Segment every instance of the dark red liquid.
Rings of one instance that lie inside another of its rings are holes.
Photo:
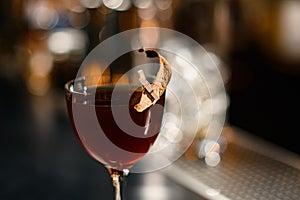
[[[142,93],[142,89],[133,90],[127,86],[119,87],[113,91],[113,86],[105,86],[96,88],[89,88],[94,91],[94,95],[73,94],[67,95],[67,104],[69,116],[74,130],[81,144],[90,156],[107,166],[118,170],[129,169],[132,165],[143,157],[147,153],[159,134],[162,119],[165,96],[163,95],[156,104],[142,112],[137,112],[134,107],[140,99]]]

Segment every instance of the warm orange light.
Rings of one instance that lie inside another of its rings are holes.
[[[102,85],[110,81],[110,71],[108,70],[103,71],[105,64],[98,63],[94,62],[96,63],[91,63],[84,67],[81,75],[84,76],[93,77],[91,78],[86,79],[86,82],[85,82],[87,86],[97,86]]]
[[[157,44],[159,40],[159,30],[155,28],[150,28],[152,29],[141,29],[139,33],[139,37],[142,44],[144,48],[148,47],[152,47],[157,46]],[[141,28],[146,27],[158,27],[159,25],[157,21],[155,20],[143,20],[141,23]]]
[[[37,74],[31,74],[28,78],[27,82],[27,86],[30,93],[34,95],[40,96],[45,95],[48,91],[50,87],[51,83],[50,82],[49,76],[44,76]]]

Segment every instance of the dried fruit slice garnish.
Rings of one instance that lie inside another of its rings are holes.
[[[139,52],[145,52],[146,56],[150,58],[158,58],[159,60],[159,64],[160,66],[153,83],[149,83],[146,79],[143,70],[138,70],[139,76],[139,80],[143,86],[144,87],[144,91],[142,95],[139,103],[134,106],[134,107],[138,112],[142,112],[143,111],[152,105],[154,105],[160,97],[164,92],[170,80],[172,72],[171,69],[170,65],[164,57],[160,55],[157,51],[153,50],[148,50],[140,49]]]

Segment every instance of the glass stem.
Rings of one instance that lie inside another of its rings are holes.
[[[114,188],[115,188],[115,200],[124,200],[123,196],[124,184],[124,179],[127,174],[128,174],[127,171],[122,171],[111,169],[110,168],[110,172]]]
[[[121,200],[121,181],[122,181],[120,177],[120,174],[115,172],[112,174],[111,175],[112,179],[115,190],[115,200]]]

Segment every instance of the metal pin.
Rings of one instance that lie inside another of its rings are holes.
[[[151,84],[147,81],[144,73],[143,70],[139,70],[138,72],[139,76],[139,80],[140,82],[147,91],[152,97],[154,100],[158,100],[159,98],[154,92],[151,86]]]

